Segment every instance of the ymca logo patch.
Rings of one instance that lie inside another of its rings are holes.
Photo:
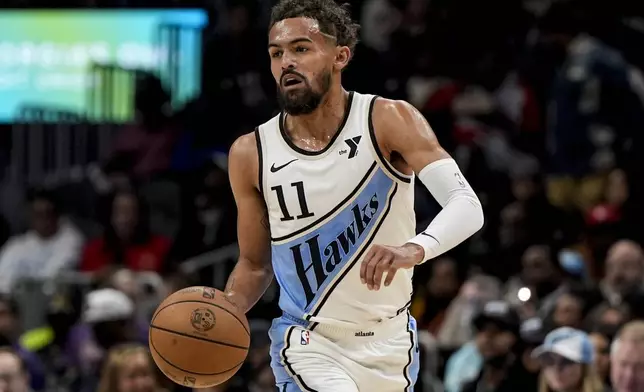
[[[301,345],[308,345],[310,342],[310,332],[307,330],[305,330],[301,332]]]
[[[350,159],[354,157],[358,154],[358,146],[362,136],[355,136],[355,137],[348,139],[344,140],[347,145],[350,149],[348,159]],[[342,155],[344,151],[346,154],[346,150],[340,150],[340,155]]]

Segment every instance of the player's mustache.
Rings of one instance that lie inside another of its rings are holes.
[[[291,70],[287,70],[285,71],[284,71],[280,78],[280,85],[283,85],[283,80],[286,76],[291,75],[297,76],[297,77],[301,78],[304,83],[308,83],[308,82],[305,76],[295,71]]]

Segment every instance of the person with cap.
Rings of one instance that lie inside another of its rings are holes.
[[[478,378],[485,365],[491,365],[503,368],[509,359],[503,346],[499,351],[499,343],[508,342],[510,346],[514,346],[518,335],[519,325],[519,316],[507,301],[491,301],[484,305],[481,311],[474,317],[473,322],[476,332],[474,340],[465,345],[450,357],[446,365],[445,378],[444,384],[446,392],[462,392],[467,384]]]
[[[532,384],[536,385],[541,368],[540,363],[532,354],[533,350],[544,342],[545,334],[545,328],[543,320],[538,317],[533,317],[522,322],[520,330],[520,353],[522,365],[526,372],[525,376],[531,379]]]
[[[106,353],[112,348],[120,344],[141,340],[137,335],[135,325],[135,304],[124,292],[111,288],[103,288],[88,293],[85,302],[85,307],[82,314],[83,323],[74,330],[74,349],[81,370],[82,376],[80,391],[94,391],[99,379],[99,371],[105,358]],[[147,339],[143,340],[147,343]]]
[[[464,385],[461,392],[536,392],[535,384],[526,383],[525,372],[519,357],[520,318],[517,312],[507,301],[495,301],[487,304],[482,311],[473,321],[478,332],[476,339],[483,361],[483,367],[474,380]]]
[[[550,332],[546,337],[543,344],[533,351],[533,356],[539,359],[542,367],[539,383],[539,392],[604,392],[606,389],[594,367],[594,349],[588,334],[582,331],[568,327],[561,327]]]

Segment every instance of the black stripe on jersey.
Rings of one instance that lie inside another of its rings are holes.
[[[404,306],[397,310],[396,315],[399,315],[408,309],[412,302],[411,298]],[[413,296],[413,293],[412,294]]]
[[[380,97],[376,96],[372,98],[370,103],[368,115],[368,125],[371,142],[378,157],[378,159],[386,170],[397,179],[405,183],[411,183],[411,178],[409,177],[402,176],[398,171],[394,169],[390,162],[384,157],[378,145],[375,133],[373,122],[373,111],[376,100]]]
[[[296,326],[291,326],[288,331],[286,337],[285,347],[282,349],[281,354],[283,361],[287,371],[294,380],[297,379],[302,388],[309,392],[317,392],[317,391],[307,386],[303,380],[300,375],[295,372],[286,355],[287,348],[290,348],[290,342],[292,333]]]
[[[425,232],[421,232],[420,235],[424,235],[429,237],[433,239],[439,244],[441,243],[437,240],[437,238],[432,235],[429,234]]]
[[[414,338],[414,334],[410,327],[410,315],[408,311],[407,316],[407,330],[410,336],[410,340],[411,344],[408,353],[408,362],[403,369],[403,375],[407,383],[407,385],[403,391],[410,391],[413,386],[412,381],[408,374],[408,372],[413,360]]]
[[[331,148],[342,132],[348,120],[352,107],[352,103],[354,95],[354,91],[350,91],[348,97],[343,119],[332,138],[324,148],[318,151],[304,150],[294,144],[286,131],[284,111],[279,114],[279,128],[281,136],[290,148],[300,154],[308,156],[314,156],[323,154]]]
[[[370,246],[381,226],[386,219],[392,205],[392,202],[398,189],[398,184],[394,182],[395,186],[389,198],[387,207],[383,213],[383,215],[378,224],[372,231],[370,237],[366,240],[364,245],[358,254],[353,259],[349,265],[344,267],[344,269],[338,278],[334,281],[332,285],[326,289],[326,292],[322,298],[317,304],[313,312],[305,317],[308,322],[312,316],[313,317],[318,315],[324,304],[328,299],[330,295],[337,286],[362,256]]]
[[[261,140],[258,127],[256,127],[254,132],[257,146],[258,154],[258,182],[259,190],[260,194],[264,195],[263,186],[263,176],[264,178],[263,169],[263,154]]]
[[[300,234],[318,225],[341,208],[356,195],[361,188],[377,167],[377,163],[374,161],[370,168],[368,169],[366,174],[362,178],[356,187],[351,192],[351,193],[325,215],[308,225],[289,234],[279,237],[274,238],[271,236],[271,240],[275,242],[278,241],[282,241],[291,238]]]

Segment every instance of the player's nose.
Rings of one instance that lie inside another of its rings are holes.
[[[290,54],[284,53],[281,59],[282,59],[282,69],[283,71],[296,69],[297,65],[296,59],[295,56],[291,56]]]

